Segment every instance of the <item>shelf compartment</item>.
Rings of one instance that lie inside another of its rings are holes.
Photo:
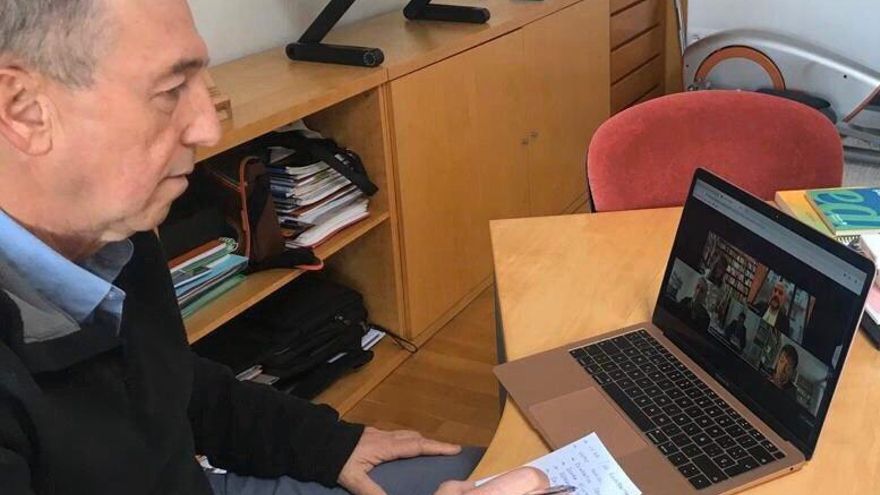
[[[248,276],[243,282],[184,320],[188,339],[190,343],[196,342],[301,275],[304,271],[292,269],[274,269],[256,273]],[[370,217],[337,233],[326,242],[315,249],[315,253],[321,260],[326,260],[388,220],[391,216],[386,212],[372,212]]]

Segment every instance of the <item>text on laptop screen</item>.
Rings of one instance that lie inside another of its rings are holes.
[[[812,451],[842,364],[841,357],[860,310],[859,299],[866,282],[866,274],[862,271],[710,184],[698,179],[684,214],[658,301],[655,322],[720,381],[753,408],[760,409],[765,420],[775,428],[781,426],[799,447]]]

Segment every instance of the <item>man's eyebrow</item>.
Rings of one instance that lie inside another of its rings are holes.
[[[208,58],[190,58],[180,60],[173,65],[170,69],[160,76],[159,80],[187,73],[192,71],[201,69],[208,66],[209,62]]]

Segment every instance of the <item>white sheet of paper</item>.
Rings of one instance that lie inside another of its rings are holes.
[[[576,495],[641,495],[641,492],[623,470],[604,445],[597,434],[593,433],[585,437],[528,464],[541,470],[548,475],[552,486],[559,485],[570,485],[577,488]],[[479,484],[489,480],[482,480]]]

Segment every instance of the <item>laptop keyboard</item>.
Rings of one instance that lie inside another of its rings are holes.
[[[785,457],[783,453],[646,331],[640,330],[594,344],[571,350],[570,353],[653,443],[695,488],[702,489]]]

